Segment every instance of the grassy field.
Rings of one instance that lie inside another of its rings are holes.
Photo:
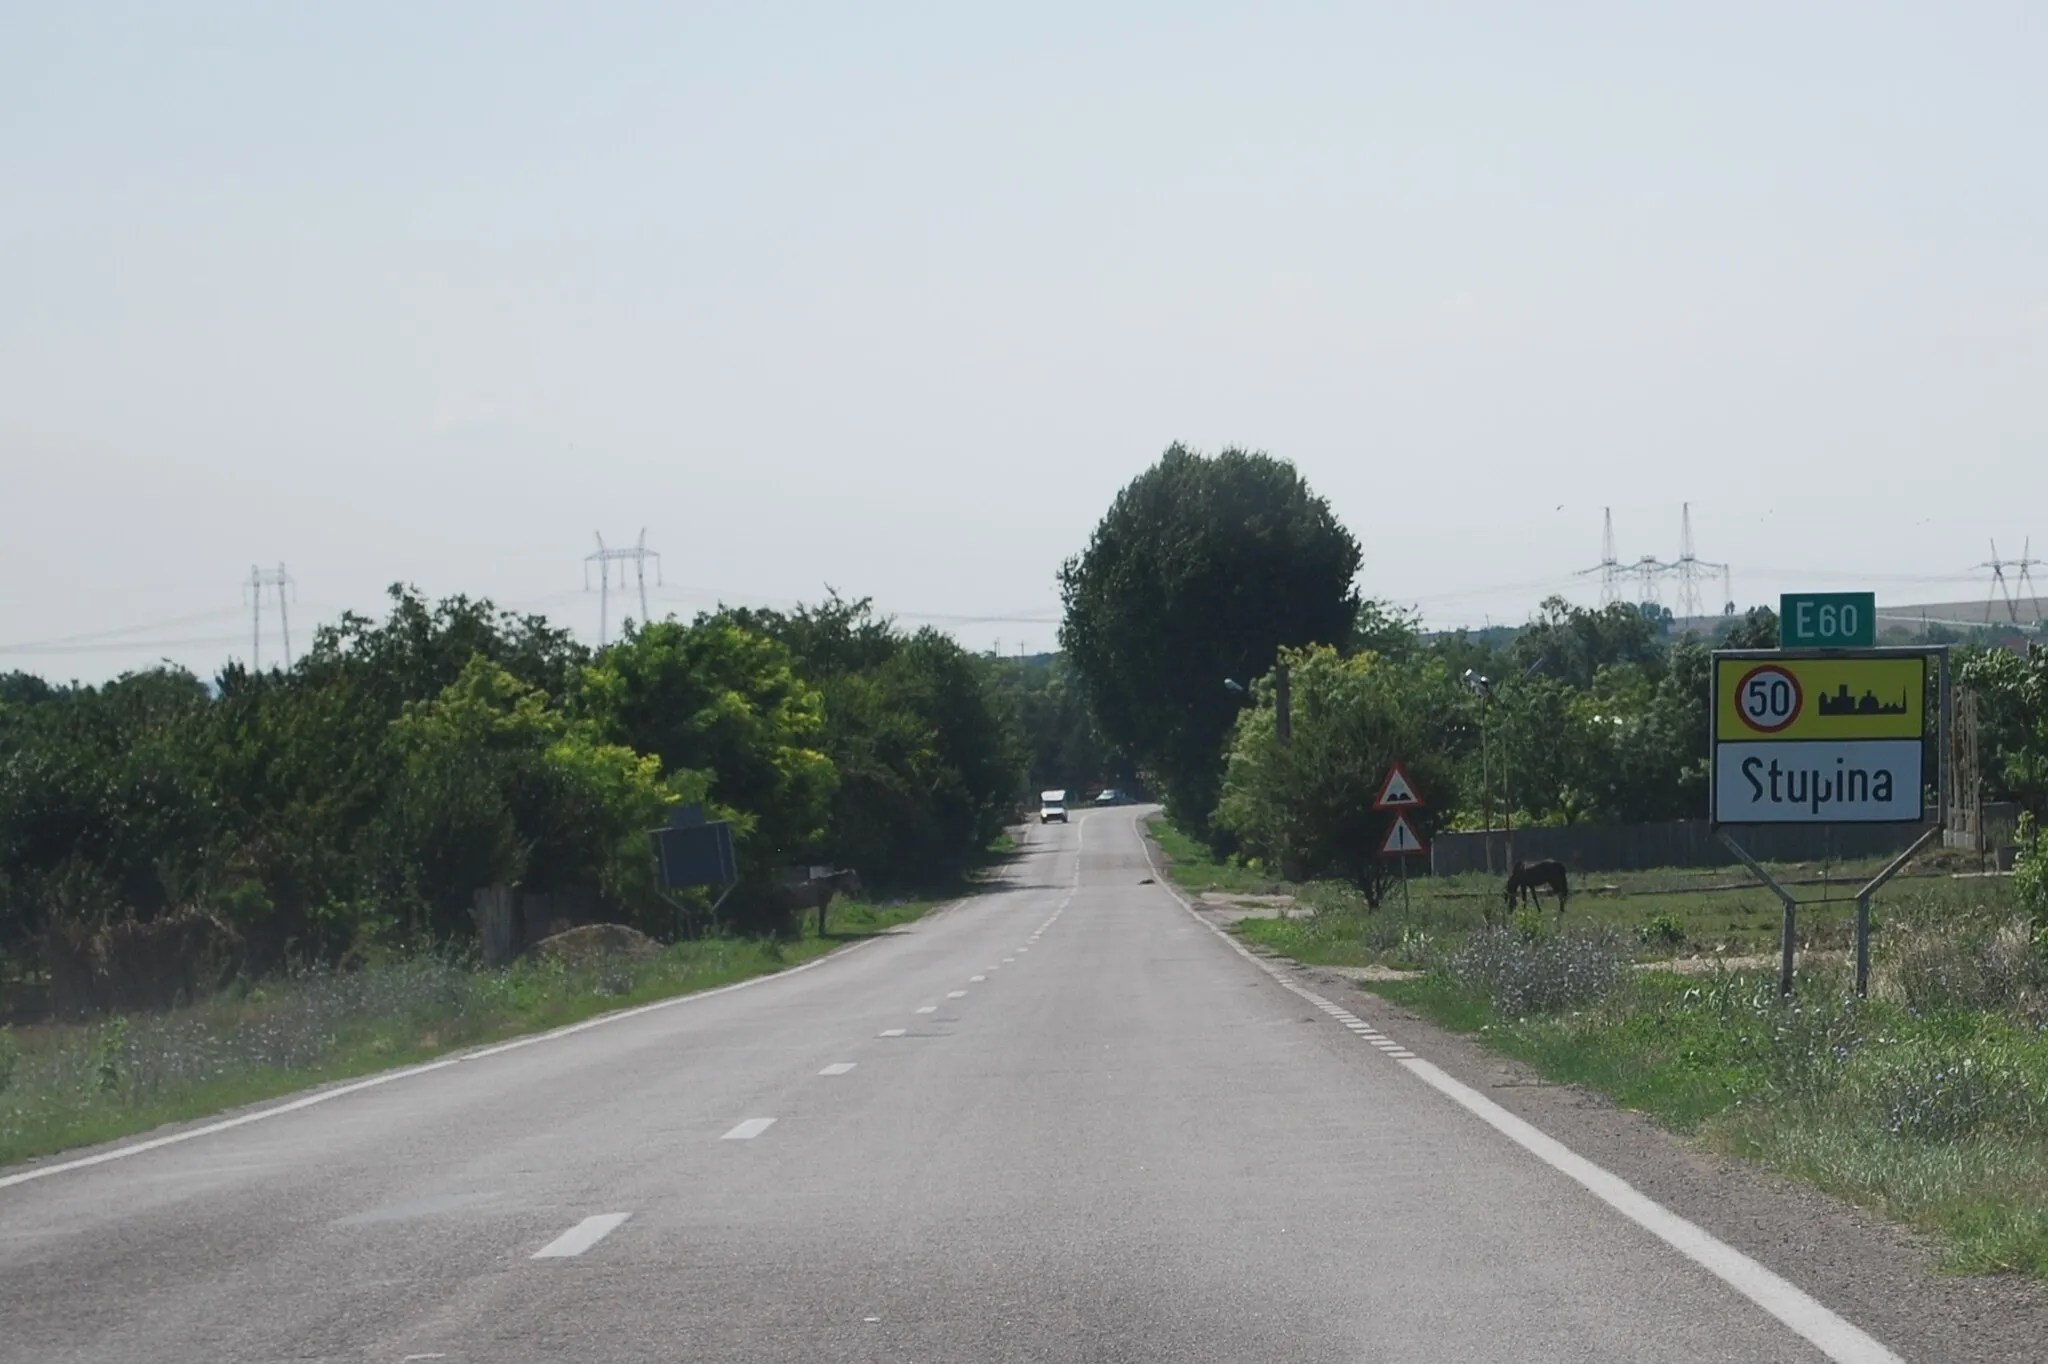
[[[1584,1085],[1719,1150],[1788,1173],[1935,1236],[1954,1271],[2048,1274],[2048,952],[2006,879],[1938,876],[1897,880],[1877,897],[1872,997],[1856,999],[1841,955],[1854,904],[1801,906],[1808,945],[1792,1000],[1779,998],[1774,966],[1729,967],[1729,960],[1774,952],[1779,916],[1769,893],[1731,888],[1731,875],[1676,871],[1593,878],[1565,915],[1524,913],[1498,929],[1483,923],[1484,879],[1411,883],[1412,904],[1370,911],[1353,889],[1323,883],[1291,888],[1310,915],[1240,921],[1239,935],[1297,961],[1335,965],[1383,964],[1417,972],[1413,979],[1368,983],[1367,988],[1530,1064],[1554,1081]],[[1246,889],[1189,841],[1166,829],[1174,879],[1192,891]],[[1682,971],[1659,967],[1676,952],[1702,954]],[[1779,868],[1789,878],[1819,880],[1817,869]],[[1831,884],[1799,887],[1815,898],[1833,889]]]
[[[1291,894],[1314,915],[1305,918],[1245,920],[1238,929],[1245,938],[1294,959],[1326,965],[1379,965],[1413,969],[1422,963],[1417,953],[1483,926],[1488,911],[1505,918],[1500,876],[1412,877],[1404,909],[1398,889],[1382,911],[1369,911],[1355,888],[1335,883],[1284,884],[1266,872],[1213,858],[1203,846],[1162,820],[1151,825],[1175,882],[1190,893]],[[1783,919],[1777,897],[1738,868],[1597,873],[1573,877],[1564,923],[1613,931],[1631,942],[1637,958],[1646,961],[1684,957],[1752,957],[1776,953]],[[1878,860],[1843,864],[1772,864],[1771,870],[1800,896],[1799,945],[1821,953],[1846,952],[1853,946],[1854,891],[1882,865]],[[2003,894],[2000,878],[1955,877],[1944,871],[1916,875],[1910,870],[1877,897],[1874,919],[1881,931],[1885,907],[1907,897],[1967,909],[1987,895]],[[1544,914],[1556,917],[1547,899]]]
[[[572,1023],[608,1011],[728,984],[790,967],[923,916],[937,901],[883,906],[844,901],[832,908],[823,937],[810,922],[801,937],[785,940],[715,938],[676,944],[649,958],[614,956],[574,963],[527,958],[506,971],[482,971],[450,958],[416,957],[343,973],[314,973],[242,988],[169,1013],[126,1016],[79,1025],[56,1024],[0,1030],[0,1165],[135,1133],[320,1084],[420,1061],[449,1051]]]

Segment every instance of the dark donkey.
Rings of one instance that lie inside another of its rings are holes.
[[[1517,862],[1506,882],[1505,896],[1508,909],[1512,911],[1527,899],[1532,901],[1540,908],[1540,892],[1547,889],[1556,897],[1558,913],[1562,914],[1569,895],[1567,871],[1562,863],[1552,858],[1530,862]]]

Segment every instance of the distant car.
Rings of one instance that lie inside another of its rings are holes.
[[[1113,788],[1106,788],[1096,796],[1096,805],[1113,805],[1121,803],[1123,796],[1121,792]]]
[[[1065,789],[1041,791],[1041,808],[1039,814],[1041,823],[1059,822],[1064,823],[1068,822],[1068,814],[1066,804],[1066,794]]]

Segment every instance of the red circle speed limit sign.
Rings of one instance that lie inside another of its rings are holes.
[[[1740,679],[1736,695],[1737,710],[1743,722],[1752,729],[1762,733],[1775,733],[1791,725],[1800,716],[1804,696],[1796,676],[1786,668],[1776,665],[1765,665],[1752,669]]]

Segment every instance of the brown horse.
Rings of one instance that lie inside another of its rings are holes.
[[[1508,909],[1512,911],[1527,899],[1540,908],[1542,890],[1548,889],[1556,898],[1558,912],[1562,914],[1569,895],[1567,871],[1562,863],[1552,858],[1530,862],[1517,861],[1506,882],[1505,897]]]

